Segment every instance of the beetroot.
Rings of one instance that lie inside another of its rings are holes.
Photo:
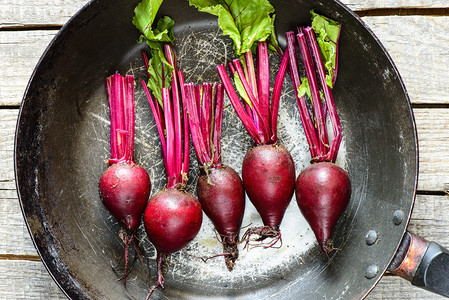
[[[243,161],[242,171],[242,175],[246,191],[253,204],[261,215],[264,224],[273,232],[279,231],[279,226],[283,218],[286,209],[292,198],[294,190],[290,188],[295,185],[295,170],[293,160],[287,149],[283,145],[274,144],[272,145],[263,145],[251,148],[247,153]]]
[[[210,169],[208,174],[201,175],[198,179],[197,187],[198,197],[201,203],[203,209],[206,214],[211,220],[222,239],[224,252],[230,255],[225,255],[225,261],[229,271],[233,268],[235,261],[238,257],[238,251],[237,246],[239,239],[239,233],[243,217],[245,204],[245,194],[242,181],[236,171],[232,167],[222,165]]]
[[[193,195],[185,191],[180,185],[168,187],[168,185],[152,197],[148,203],[144,215],[144,222],[145,230],[149,239],[156,249],[157,253],[157,281],[151,288],[146,299],[149,299],[156,288],[160,287],[164,290],[164,283],[163,268],[166,264],[167,256],[185,247],[189,242],[193,240],[200,230],[202,222],[202,212],[200,203]]]
[[[163,189],[151,198],[145,209],[144,218],[144,224],[147,236],[157,250],[157,281],[151,288],[146,299],[149,299],[153,292],[159,287],[164,288],[163,268],[170,253],[176,252],[186,246],[199,232],[202,222],[202,212],[200,203],[196,198],[185,190],[188,178],[189,164],[189,130],[185,105],[181,108],[181,98],[184,94],[179,85],[182,75],[181,71],[177,72],[175,54],[173,46],[166,44],[164,48],[165,58],[170,66],[171,71],[162,69],[162,78],[167,78],[165,72],[171,72],[171,82],[165,82],[164,86],[171,84],[171,94],[168,87],[161,88],[161,99],[152,99],[145,80],[141,82],[147,96],[160,138],[163,158],[167,179],[167,183]],[[144,61],[147,62],[146,56],[144,53]],[[149,81],[156,80],[153,76]]]
[[[150,240],[159,253],[169,254],[177,251],[185,247],[197,234],[201,226],[202,218],[202,213],[199,201],[191,194],[182,190],[165,188],[153,196],[146,207],[144,215],[144,220],[145,230]]]
[[[142,166],[135,164],[131,164],[124,162],[120,162],[112,165],[104,172],[99,181],[99,187],[103,203],[108,210],[128,232],[135,232],[140,225],[141,217],[148,200],[151,186],[149,177],[147,172]]]
[[[295,37],[293,32],[287,32],[287,44],[290,60],[290,71],[296,96],[302,123],[312,158],[311,165],[306,168],[299,174],[296,184],[296,197],[300,210],[310,225],[320,246],[326,255],[333,250],[331,235],[334,227],[350,201],[351,186],[348,174],[341,168],[334,164],[336,160],[342,137],[341,132],[341,126],[331,90],[336,78],[338,43],[340,31],[340,25],[336,22],[316,14],[312,11],[313,19],[313,26],[318,26],[317,31],[320,36],[319,44],[312,27],[300,28],[296,36],[304,66],[307,79],[300,81],[296,58]],[[334,135],[330,144],[326,126],[326,115],[328,111]],[[312,118],[309,113],[306,102],[306,94],[308,95],[312,109]],[[322,56],[326,58],[327,74]],[[326,51],[319,48],[326,44]],[[316,80],[318,74],[320,81]]]
[[[273,245],[281,238],[280,225],[287,207],[293,195],[295,179],[295,169],[293,160],[287,149],[278,142],[277,133],[277,120],[281,91],[288,64],[288,52],[284,53],[272,93],[271,107],[270,105],[268,55],[268,42],[258,42],[257,78],[251,51],[245,52],[246,73],[241,66],[239,60],[234,60],[230,67],[237,86],[241,85],[244,90],[239,91],[246,104],[243,106],[233,87],[224,65],[217,66],[217,70],[232,104],[238,116],[257,146],[251,148],[245,156],[242,167],[242,177],[245,189],[249,198],[261,215],[264,226],[248,229],[243,238],[249,242],[253,234],[258,235],[257,241],[262,241],[269,237],[275,240],[269,246]]]
[[[99,190],[101,199],[104,205],[120,224],[123,230],[120,235],[124,243],[125,269],[123,279],[126,288],[126,283],[128,263],[128,249],[132,242],[136,252],[140,258],[135,232],[139,226],[142,214],[149,197],[151,186],[149,175],[144,168],[138,165],[133,161],[134,139],[134,86],[133,76],[122,77],[117,73],[107,78],[107,86],[111,119],[111,157],[109,160],[110,166],[102,175],[99,182]]]
[[[221,155],[221,137],[224,90],[221,84],[204,83],[196,87],[192,83],[184,85],[184,89],[193,143],[201,169],[201,175],[197,182],[198,197],[204,211],[214,225],[221,239],[223,246],[226,267],[231,271],[238,257],[238,251],[239,233],[243,217],[245,205],[245,195],[242,181],[237,173],[230,167],[222,164]]]
[[[332,248],[331,237],[332,231],[339,218],[344,211],[349,202],[351,194],[351,186],[349,178],[347,174],[342,168],[335,164],[330,162],[315,163],[310,165],[301,172],[297,179],[296,186],[296,198],[301,211],[313,230],[322,250],[327,254]]]

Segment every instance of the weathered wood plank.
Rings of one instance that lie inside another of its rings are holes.
[[[3,108],[0,112],[0,180],[0,190],[15,190],[13,156],[14,146],[15,126],[18,114],[18,110],[16,109],[7,110]]]
[[[432,8],[436,8],[449,7],[449,2],[445,0],[342,0],[343,3],[353,10],[361,10],[381,8]]]
[[[441,17],[403,16],[401,17],[392,16],[390,17],[367,17],[363,19],[373,31],[388,51],[396,65],[403,79],[408,92],[413,103],[449,103],[449,82],[446,75],[449,70],[449,40],[447,36],[449,20],[447,16]]]
[[[64,24],[73,15],[89,1],[85,0],[34,0],[30,1],[22,0],[17,1],[11,0],[4,0],[0,2],[0,28],[10,26],[16,26],[40,24]]]
[[[19,255],[36,256],[37,252],[32,242],[28,231],[25,224],[23,216],[21,212],[17,195],[14,190],[0,190],[0,209],[2,213],[0,215],[0,254],[11,255]],[[0,298],[1,300],[1,293]]]
[[[41,262],[6,260],[0,260],[0,299],[19,299],[28,300],[49,299],[62,300],[67,298],[57,286],[55,282],[51,278],[44,266]]]
[[[57,31],[46,31],[6,32],[0,32],[0,77],[2,80],[0,87],[0,105],[20,105],[26,86],[35,67],[39,59],[42,55],[47,46]]]
[[[448,188],[449,181],[448,162],[449,162],[447,154],[449,150],[449,112],[445,109],[414,109],[414,112],[417,126],[419,149],[419,178],[418,189],[423,190],[430,190],[443,191]]]

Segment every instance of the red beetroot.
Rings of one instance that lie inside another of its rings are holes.
[[[249,150],[244,159],[242,169],[242,177],[245,189],[249,198],[260,214],[264,223],[264,227],[249,228],[243,238],[250,242],[252,234],[258,235],[257,241],[261,241],[269,237],[275,240],[268,247],[273,245],[281,238],[280,225],[287,207],[293,195],[295,178],[295,171],[293,159],[285,147],[278,143],[277,134],[277,120],[281,91],[288,64],[288,51],[284,55],[276,79],[272,94],[271,106],[270,99],[268,51],[267,42],[258,42],[257,79],[251,50],[244,54],[245,73],[242,68],[238,59],[234,60],[230,66],[231,73],[237,78],[244,90],[238,90],[246,103],[244,107],[233,87],[224,65],[217,66],[217,70],[232,104],[238,116],[257,145]]]
[[[341,168],[334,164],[336,159],[341,141],[341,125],[332,94],[331,88],[336,78],[336,67],[333,73],[326,74],[324,64],[321,57],[321,52],[314,31],[311,27],[301,28],[296,36],[304,64],[307,80],[300,83],[298,67],[296,61],[295,38],[293,32],[287,32],[287,47],[290,53],[290,68],[294,89],[298,91],[305,85],[305,89],[311,100],[313,118],[309,114],[304,96],[296,92],[296,96],[302,123],[312,158],[312,164],[302,171],[297,178],[296,187],[296,197],[300,210],[310,225],[322,250],[327,254],[334,249],[332,245],[331,237],[332,231],[341,215],[349,203],[351,192],[351,184],[347,173]],[[332,29],[332,37],[326,34],[321,37],[321,44],[328,44],[327,50],[331,49],[335,51],[329,58],[336,58],[337,53],[340,25],[333,21],[313,13],[314,23],[324,27],[319,32],[323,30]],[[330,144],[326,126],[326,111],[328,112],[332,124],[334,135]],[[336,66],[336,61],[327,61],[326,66]],[[316,78],[318,73],[321,85]],[[333,36],[336,32],[338,36]]]
[[[200,203],[194,196],[179,187],[171,186],[173,187],[167,187],[160,191],[151,198],[145,210],[144,217],[144,222],[145,230],[149,239],[157,251],[157,281],[151,288],[146,299],[149,299],[151,295],[158,286],[164,289],[164,281],[163,268],[166,263],[167,256],[185,247],[189,242],[193,240],[200,230],[202,222],[202,212]]]
[[[183,248],[196,236],[200,229],[202,221],[202,212],[200,202],[184,189],[188,180],[189,160],[189,130],[185,105],[181,111],[179,81],[182,76],[182,72],[177,73],[176,68],[175,52],[171,45],[164,45],[165,57],[172,68],[171,95],[168,87],[161,88],[161,99],[152,99],[146,84],[142,79],[142,84],[150,105],[160,138],[167,179],[167,184],[163,189],[151,198],[145,210],[144,217],[144,226],[149,239],[157,249],[157,281],[151,288],[146,299],[150,298],[155,289],[159,287],[164,288],[163,268],[169,254],[177,251]],[[162,78],[166,78],[163,68]],[[149,80],[157,80],[151,76]],[[168,86],[169,82],[163,85]]]
[[[283,218],[286,209],[292,198],[294,190],[290,187],[294,186],[296,177],[293,159],[288,151],[283,145],[274,144],[272,145],[263,145],[251,148],[247,153],[243,161],[242,173],[245,189],[249,197],[261,216],[264,224],[269,227],[268,229],[274,232],[279,231],[279,226]]]
[[[146,232],[150,240],[159,253],[169,254],[177,251],[185,247],[197,234],[201,226],[202,220],[202,215],[201,206],[198,200],[191,194],[185,191],[174,189],[163,189],[153,196],[146,207],[144,215],[144,223]]]
[[[245,194],[242,181],[236,171],[230,167],[224,165],[210,169],[208,175],[201,175],[198,180],[197,187],[198,197],[205,213],[210,218],[221,238],[225,255],[225,261],[227,268],[231,271],[234,266],[239,254],[237,246],[239,241],[239,233],[243,217],[245,205]]]
[[[134,245],[136,253],[140,257],[135,236],[135,232],[139,226],[142,214],[149,197],[151,186],[149,175],[144,168],[138,165],[133,161],[134,139],[134,85],[133,76],[122,77],[117,73],[106,79],[107,86],[111,119],[111,157],[109,160],[110,166],[102,175],[99,182],[99,190],[101,199],[103,203],[108,210],[122,226],[122,231],[120,235],[124,243],[125,269],[123,279],[126,288],[126,283],[128,263],[128,249],[131,243]]]
[[[245,205],[245,195],[242,181],[237,173],[231,167],[223,165],[221,159],[221,134],[224,91],[221,84],[214,84],[204,83],[200,86],[194,87],[193,83],[183,85],[184,89],[191,132],[193,142],[201,168],[201,175],[197,182],[198,198],[206,215],[210,218],[220,236],[223,247],[225,262],[227,267],[231,272],[238,257],[238,249],[239,233],[243,217]]]
[[[99,181],[99,187],[103,203],[108,210],[128,232],[135,232],[140,225],[141,217],[147,203],[149,197],[151,185],[149,176],[145,169],[139,165],[135,164],[131,164],[124,162],[120,162],[112,165],[104,172]]]
[[[297,179],[296,186],[296,198],[301,211],[313,230],[322,250],[326,253],[332,250],[331,236],[332,230],[336,224],[339,218],[344,211],[349,202],[351,194],[351,186],[349,178],[347,174],[342,168],[331,162],[315,163],[310,165],[301,172]]]

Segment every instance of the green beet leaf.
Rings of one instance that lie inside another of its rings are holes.
[[[134,11],[135,14],[132,21],[135,26],[142,34],[139,39],[139,42],[146,41],[150,48],[151,59],[149,61],[149,67],[148,72],[150,76],[147,85],[162,107],[162,100],[161,87],[171,87],[172,75],[173,66],[170,65],[165,57],[164,48],[164,44],[173,44],[174,38],[173,27],[174,29],[174,22],[170,17],[166,16],[162,18],[157,22],[157,26],[153,29],[153,25],[155,17],[162,2],[162,0],[142,0],[136,7]]]
[[[312,28],[317,38],[318,43],[326,71],[326,83],[332,88],[337,76],[338,56],[338,44],[340,33],[341,28],[341,24],[335,21],[323,16],[316,13],[312,10],[311,12],[312,16]]]
[[[252,104],[250,99],[247,93],[239,76],[237,72],[235,72],[234,75],[234,81],[236,89],[241,96],[248,105],[252,108]]]
[[[268,0],[189,0],[190,5],[194,6],[200,11],[209,13],[218,16],[218,23],[224,34],[229,36],[234,41],[234,53],[237,58],[246,52],[250,51],[254,43],[260,41],[264,41],[268,39],[274,30],[273,22],[275,17],[270,16],[274,13],[274,9]]]

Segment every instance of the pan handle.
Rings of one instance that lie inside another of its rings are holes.
[[[406,232],[397,253],[388,267],[387,272],[393,275],[399,276],[409,281],[414,285],[444,296],[449,297],[449,250],[434,242],[430,242],[410,232]]]

